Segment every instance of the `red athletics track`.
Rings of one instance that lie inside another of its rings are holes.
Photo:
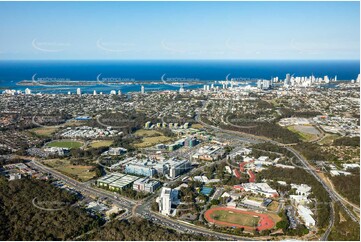
[[[257,216],[260,218],[257,228],[260,231],[270,229],[274,227],[275,226],[275,222],[273,221],[271,217],[266,214],[264,214],[248,211],[242,210],[223,207],[216,207],[208,210],[204,213],[204,216],[207,221],[214,224],[219,225],[231,227],[243,228],[249,230],[254,230],[254,227],[247,226],[243,226],[236,224],[215,220],[211,217],[211,214],[215,211],[223,210],[226,211],[232,211],[236,213],[243,214],[245,214]]]

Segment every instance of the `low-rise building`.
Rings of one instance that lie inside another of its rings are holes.
[[[151,159],[135,160],[128,163],[125,167],[125,173],[152,177],[157,174],[168,176],[169,178],[173,179],[191,169],[191,163],[187,160],[180,160],[174,158],[170,159],[157,160]]]
[[[109,149],[109,150],[104,152],[102,155],[108,155],[115,156],[123,154],[127,152],[127,149],[120,147],[112,147],[110,148]]]
[[[63,156],[69,153],[71,151],[67,148],[59,147],[46,147],[45,149],[44,147],[44,152],[45,152],[49,155],[54,155]]]
[[[242,183],[244,184],[234,186],[235,189],[239,189],[247,192],[251,192],[255,194],[262,195],[266,197],[275,197],[279,195],[277,191],[278,190],[273,189],[266,183]]]
[[[150,161],[145,160],[144,161],[140,161],[129,163],[125,166],[125,168],[124,172],[128,174],[133,174],[142,176],[153,177],[157,172],[152,166],[148,166],[147,163]]]
[[[160,187],[160,182],[154,180],[150,180],[147,176],[147,178],[141,178],[137,180],[133,183],[133,190],[146,192],[148,193],[152,193]]]
[[[204,146],[198,149],[198,151],[191,157],[194,159],[200,160],[213,161],[220,158],[224,155],[224,151],[223,150],[220,146],[216,145],[211,145],[213,146]]]
[[[297,207],[298,211],[297,209],[299,215],[305,224],[305,226],[309,228],[314,227],[316,223],[312,216],[313,214],[313,212],[308,208],[302,205],[298,205]]]
[[[135,176],[119,173],[112,173],[105,176],[106,177],[99,178],[96,182],[97,186],[99,187],[108,189],[114,191],[120,191],[131,187],[134,182],[140,178]]]

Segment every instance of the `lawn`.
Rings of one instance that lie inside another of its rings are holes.
[[[52,127],[51,126],[47,127],[42,127],[31,129],[29,131],[36,134],[37,135],[46,137],[50,137],[56,132],[57,128],[56,127]]]
[[[325,134],[325,135],[318,143],[322,145],[331,145],[335,139],[339,138],[340,136],[336,134]]]
[[[139,148],[143,148],[148,147],[161,143],[163,143],[171,141],[172,139],[171,137],[161,136],[157,136],[155,137],[144,137],[142,140],[142,142],[134,144],[135,147]]]
[[[144,137],[148,137],[160,136],[164,135],[160,132],[155,130],[151,130],[139,129],[141,130],[137,130],[134,134],[134,135]]]
[[[202,125],[198,123],[194,124],[193,123],[191,127],[195,129],[199,129],[203,128],[203,125]]]
[[[57,141],[53,141],[47,144],[48,147],[53,147],[70,148],[68,149],[75,148],[79,148],[84,144],[82,143],[77,141],[69,140],[59,140]]]
[[[157,144],[162,143],[168,142],[173,140],[173,138],[164,136],[161,132],[154,130],[148,130],[140,129],[142,130],[138,130],[134,133],[137,137],[138,136],[142,137],[142,141],[138,143],[136,143],[133,145],[137,148],[143,148],[152,146]]]
[[[95,177],[96,176],[95,171],[90,171],[94,169],[94,166],[92,166],[72,165],[69,160],[63,159],[52,159],[50,160],[46,160],[45,159],[44,164],[51,167],[60,172],[68,176],[80,181],[85,182]]]
[[[273,220],[275,224],[282,220],[282,218],[276,214],[269,212],[271,213],[267,213],[268,216]]]
[[[297,134],[301,137],[301,139],[307,142],[310,141],[315,140],[313,139],[317,138],[317,134],[315,131],[319,132],[314,127],[310,126],[303,126],[297,125],[299,126],[291,126],[287,127],[288,129],[289,130]]]
[[[242,226],[246,226],[253,227],[258,225],[260,218],[253,215],[246,214],[236,213],[232,211],[220,210],[217,211],[214,211],[211,216],[214,219],[222,222],[226,222],[239,225]]]
[[[274,201],[266,208],[270,211],[276,212],[278,208],[279,204],[277,201]]]
[[[113,141],[111,140],[98,140],[94,141],[90,143],[90,147],[95,148],[104,147],[108,147],[113,144]]]

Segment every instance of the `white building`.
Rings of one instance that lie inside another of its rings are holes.
[[[44,151],[48,153],[49,154],[57,155],[62,156],[66,155],[70,150],[68,148],[58,147],[47,147],[43,149],[45,150]]]
[[[159,212],[163,214],[164,215],[170,215],[172,212],[172,204],[177,204],[179,203],[178,196],[178,190],[173,189],[165,187],[163,187],[161,193],[160,197],[157,198],[157,201],[159,205]]]
[[[239,185],[234,186],[236,187],[240,187],[242,191],[243,190],[247,192],[251,192],[255,194],[263,195],[266,197],[275,197],[279,195],[277,191],[278,190],[273,189],[266,183],[244,183],[239,186]]]
[[[332,176],[337,176],[342,175],[347,176],[353,174],[351,173],[346,171],[336,170],[330,170],[331,177]]]
[[[315,226],[315,221],[311,215],[313,215],[313,212],[308,208],[302,205],[298,205],[297,210],[298,208],[298,213],[301,218],[304,222],[306,226],[307,227],[309,228]]]
[[[295,191],[297,195],[302,195],[307,197],[311,192],[311,187],[305,184],[297,185],[299,184],[291,184],[291,188],[292,188],[297,190]]]
[[[21,174],[19,173],[12,173],[11,175],[10,173],[9,180],[9,181],[21,179]]]
[[[293,204],[300,205],[298,204],[304,205],[310,203],[310,201],[306,196],[300,195],[290,195],[290,199],[295,203]]]
[[[25,91],[25,95],[30,95],[31,94],[31,90],[28,88],[26,88]]]
[[[115,156],[120,155],[127,152],[127,149],[120,147],[110,147],[108,151],[106,151],[101,155],[110,155]]]
[[[77,95],[81,95],[81,89],[79,88],[77,88],[77,92],[76,90]]]
[[[342,165],[344,169],[344,170],[351,169],[360,168],[360,165],[358,164],[342,164]]]

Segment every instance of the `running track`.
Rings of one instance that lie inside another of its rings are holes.
[[[207,221],[214,224],[219,225],[231,227],[243,228],[249,230],[254,230],[254,227],[246,226],[242,226],[238,224],[234,224],[232,223],[215,220],[211,217],[211,214],[215,211],[221,211],[219,210],[228,211],[232,211],[236,213],[242,214],[246,214],[250,215],[257,216],[260,218],[257,228],[260,231],[270,229],[274,227],[275,226],[275,222],[273,221],[271,217],[266,214],[259,213],[248,211],[242,210],[223,207],[216,207],[208,210],[204,213],[204,216]]]

